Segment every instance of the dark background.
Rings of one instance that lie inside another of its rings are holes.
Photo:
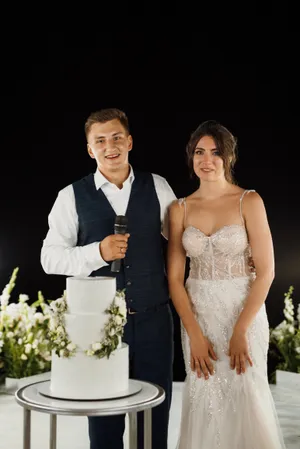
[[[94,163],[87,154],[83,123],[92,111],[106,107],[117,107],[124,110],[129,118],[135,145],[129,159],[134,168],[151,171],[167,178],[178,198],[191,193],[197,186],[190,180],[185,159],[185,146],[192,131],[204,120],[216,119],[230,129],[238,139],[238,161],[234,172],[240,187],[256,190],[264,198],[274,242],[276,262],[276,276],[266,302],[271,327],[283,320],[284,293],[290,285],[294,285],[295,306],[299,301],[300,271],[299,165],[295,162],[299,149],[298,111],[293,100],[297,92],[297,84],[293,82],[293,58],[281,60],[292,47],[286,47],[287,37],[275,40],[268,37],[256,47],[244,46],[237,59],[221,41],[214,51],[208,51],[198,33],[175,37],[146,33],[141,29],[120,35],[112,34],[108,39],[58,32],[40,35],[19,37],[17,46],[6,53],[7,83],[3,83],[3,97],[2,108],[6,119],[2,134],[1,166],[0,273],[0,289],[4,288],[14,268],[20,267],[14,298],[20,293],[27,293],[33,302],[40,289],[46,298],[54,299],[60,296],[65,287],[65,277],[45,275],[40,264],[40,249],[48,228],[47,217],[59,190],[95,169]],[[179,332],[179,320],[174,312],[176,350],[174,368],[174,380],[182,380],[184,375]]]

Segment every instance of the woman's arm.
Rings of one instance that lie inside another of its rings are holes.
[[[256,270],[256,277],[251,287],[243,309],[236,324],[235,328],[243,332],[247,331],[253,320],[266,299],[274,278],[274,253],[271,233],[263,200],[256,192],[250,192],[245,196],[243,208],[244,217],[253,259]]]
[[[175,201],[170,207],[169,212],[169,226],[168,257],[168,279],[170,295],[174,304],[175,308],[190,338],[194,332],[199,332],[199,326],[192,310],[191,303],[184,286],[184,279],[186,263],[186,253],[182,244],[182,237],[184,229],[184,206]]]
[[[214,369],[209,354],[216,361],[216,357],[211,344],[204,336],[196,319],[192,309],[191,303],[184,286],[184,278],[186,262],[186,253],[182,244],[182,237],[184,230],[184,206],[180,204],[177,201],[172,203],[169,210],[169,230],[168,253],[168,279],[170,295],[172,299],[175,308],[186,330],[190,340],[191,352],[191,369],[196,371],[200,378],[202,372],[207,380],[209,373],[213,375]]]
[[[247,360],[252,367],[252,361],[249,352],[247,340],[247,332],[256,315],[265,301],[274,278],[274,255],[272,239],[264,203],[261,197],[255,192],[249,192],[244,199],[243,204],[244,217],[253,259],[256,270],[256,277],[252,284],[244,305],[243,309],[236,323],[229,347],[230,365],[232,369],[236,369],[238,374],[245,372]]]

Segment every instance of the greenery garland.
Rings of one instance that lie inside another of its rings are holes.
[[[87,356],[92,356],[100,359],[105,357],[109,358],[110,356],[118,347],[124,332],[124,327],[127,321],[127,313],[124,290],[118,290],[109,308],[105,310],[109,317],[104,328],[104,337],[99,341],[91,343],[89,348],[84,351]],[[52,311],[49,324],[49,337],[52,349],[59,357],[68,358],[76,354],[78,349],[76,345],[70,341],[65,326],[65,315],[68,311],[65,291],[63,297],[51,302],[50,307]]]

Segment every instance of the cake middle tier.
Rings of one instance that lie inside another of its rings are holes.
[[[107,314],[70,314],[66,313],[64,316],[65,324],[65,328],[69,338],[69,340],[77,346],[77,349],[85,351],[85,350],[90,349],[91,344],[101,341],[105,335],[105,326],[111,316]]]

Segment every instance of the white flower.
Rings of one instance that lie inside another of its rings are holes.
[[[296,350],[297,353],[300,354],[300,347],[297,347]]]
[[[6,313],[5,315],[9,322],[12,323],[13,321],[18,319],[20,315],[20,306],[19,304],[11,303],[13,304],[9,304],[6,309]]]
[[[86,354],[89,356],[93,356],[94,355],[94,351],[90,349],[86,351]]]
[[[114,336],[116,332],[115,329],[116,328],[111,328],[109,332],[110,337],[111,336]]]
[[[273,330],[272,335],[275,338],[279,341],[281,341],[285,338],[284,337],[281,331],[279,330]]]
[[[56,331],[58,335],[63,335],[64,333],[64,329],[61,325],[57,327]]]
[[[34,314],[34,318],[38,324],[39,323],[42,324],[46,318],[41,312],[38,312]]]
[[[4,341],[2,340],[0,340],[0,348],[3,347],[4,343]]]
[[[4,345],[4,351],[6,351],[8,356],[4,363],[4,368],[7,360],[7,371],[11,377],[23,377],[24,367],[26,367],[26,372],[30,375],[36,374],[35,366],[39,370],[44,368],[39,368],[39,363],[42,362],[42,367],[47,368],[48,364],[42,357],[39,348],[40,343],[47,337],[48,330],[43,324],[45,319],[44,312],[46,309],[42,300],[41,307],[43,313],[37,312],[37,307],[28,304],[29,296],[25,294],[19,294],[17,302],[8,303],[15,284],[17,269],[15,269],[9,283],[6,286],[0,296],[1,301],[0,308],[0,327],[3,335],[1,341],[4,337],[10,341],[10,345]],[[36,363],[31,366],[27,362],[29,355],[34,355]],[[51,347],[48,341],[48,346],[44,346],[43,351]],[[43,299],[39,291],[39,300]],[[19,363],[24,360],[26,363]]]
[[[67,350],[71,352],[72,352],[76,349],[76,345],[73,343],[69,343],[67,346]]]
[[[48,351],[44,351],[46,352],[41,353],[41,357],[45,360],[47,361],[51,361],[51,353]]]
[[[121,325],[123,321],[121,317],[117,315],[116,317],[115,315],[115,319],[114,319],[116,324],[119,325]]]
[[[55,331],[58,325],[58,319],[55,317],[51,317],[50,320],[49,324],[49,328],[51,332]]]
[[[293,322],[294,320],[294,318],[293,313],[292,315],[289,311],[285,310],[284,313],[285,316],[288,321]]]
[[[283,330],[287,328],[287,324],[286,320],[284,320],[274,329],[280,330],[278,329],[283,329]]]
[[[121,295],[118,291],[115,296],[114,301],[115,306],[119,307],[124,303],[124,299],[123,295]]]
[[[33,323],[29,321],[30,322],[26,323],[25,327],[27,332],[28,332],[32,329],[33,325]],[[28,334],[28,338],[30,338],[30,340],[33,336],[32,332]]]
[[[126,317],[127,313],[127,309],[125,301],[124,304],[121,306],[120,306],[119,310],[120,314],[124,317]]]
[[[63,357],[65,352],[64,348],[63,350],[62,348],[59,352],[60,356]]]
[[[33,332],[29,332],[27,338],[29,340],[33,339]],[[30,328],[31,330],[31,327]]]
[[[0,338],[2,338],[3,334],[4,333],[0,331]]]
[[[102,346],[100,342],[96,342],[92,344],[92,349],[95,351],[100,350]]]
[[[32,344],[32,348],[35,349],[37,348],[39,343],[38,340],[34,340]]]
[[[114,304],[119,308],[119,313],[125,317],[127,313],[126,303],[125,299],[125,295],[123,293],[119,292],[117,292],[114,300]]]
[[[51,308],[50,305],[45,304],[41,304],[43,305],[41,306],[44,314],[46,319],[47,317],[48,319],[49,315],[53,312],[51,312]]]
[[[56,313],[57,311],[57,306],[55,301],[52,301],[50,305],[51,310]]]
[[[298,304],[297,315],[298,326],[300,329],[300,303]]]
[[[32,345],[29,343],[25,345],[25,353],[28,354],[29,354],[32,348]]]
[[[19,297],[19,301],[20,303],[24,303],[28,301],[29,299],[28,295],[24,294],[20,294]]]
[[[0,301],[1,307],[6,308],[4,307],[8,306],[10,296],[6,290],[5,292],[5,288],[1,296],[0,297]]]

